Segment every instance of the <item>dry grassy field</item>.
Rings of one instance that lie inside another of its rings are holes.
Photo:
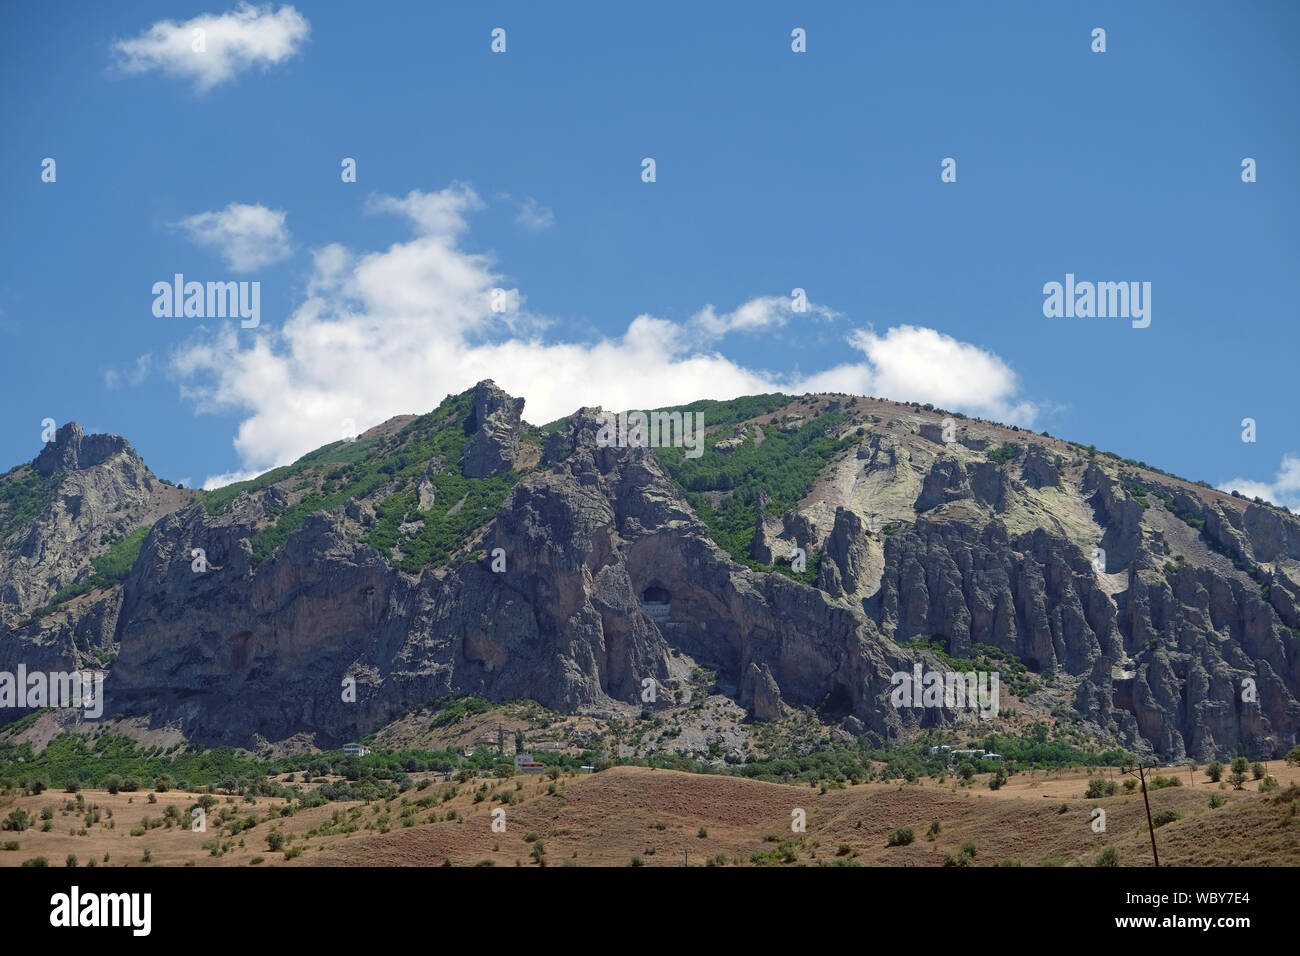
[[[1088,772],[1022,772],[995,792],[979,777],[967,788],[927,779],[911,785],[873,783],[831,790],[623,766],[593,775],[476,780],[460,785],[437,778],[390,801],[331,803],[281,816],[285,800],[216,795],[203,833],[191,831],[189,810],[197,795],[172,791],[153,795],[84,791],[78,796],[59,792],[0,798],[0,819],[21,808],[32,818],[27,830],[0,832],[0,865],[15,866],[39,856],[60,867],[74,854],[79,866],[302,866],[540,865],[618,866],[855,864],[878,866],[941,866],[971,842],[976,848],[969,865],[1093,865],[1103,848],[1114,848],[1121,866],[1150,866],[1151,853],[1141,792],[1086,800]],[[1268,767],[1281,786],[1265,794],[1252,779],[1242,791],[1223,789],[1184,767],[1155,771],[1183,783],[1150,792],[1151,812],[1176,811],[1181,817],[1156,828],[1157,846],[1163,866],[1216,865],[1300,865],[1300,785],[1300,769],[1276,763]],[[889,834],[907,826],[915,833],[911,844],[888,846]],[[505,832],[493,832],[491,811],[505,809]],[[1105,832],[1093,832],[1093,809],[1105,809]],[[806,831],[793,832],[794,810],[803,810]],[[1118,771],[1104,770],[1092,775],[1123,781]],[[164,822],[168,807],[174,807],[171,827]]]

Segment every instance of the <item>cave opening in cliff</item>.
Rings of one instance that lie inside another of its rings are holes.
[[[652,585],[646,588],[642,595],[642,603],[650,605],[669,605],[671,598],[669,592],[664,588],[658,585]]]
[[[823,701],[818,711],[826,720],[837,721],[853,714],[853,701],[852,696],[848,689],[842,684],[837,683]]]

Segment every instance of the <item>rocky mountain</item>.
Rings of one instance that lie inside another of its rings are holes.
[[[106,711],[175,727],[194,742],[255,747],[295,738],[330,747],[375,731],[429,700],[471,694],[493,700],[532,699],[556,711],[609,717],[689,704],[701,669],[758,725],[805,707],[838,731],[886,745],[935,726],[1018,727],[1049,719],[1098,745],[1169,759],[1280,755],[1300,742],[1300,527],[1294,515],[1059,439],[924,407],[847,395],[760,396],[670,410],[701,413],[707,430],[704,454],[688,458],[680,447],[620,447],[601,440],[598,409],[585,408],[540,430],[522,420],[523,403],[486,381],[419,417],[403,416],[252,480],[207,493],[176,488],[154,477],[124,439],[65,425],[32,462],[0,476],[0,670],[106,668]],[[894,674],[923,670],[999,670],[1002,695],[993,721],[957,706],[894,707]]]

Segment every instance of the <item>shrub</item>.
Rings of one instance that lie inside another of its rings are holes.
[[[272,830],[267,834],[266,839],[269,849],[273,852],[279,852],[283,847],[285,840],[284,834],[277,830]]]
[[[27,811],[23,809],[14,809],[0,824],[0,829],[16,831],[22,831],[28,828],[31,824],[31,818]]]
[[[1268,792],[1277,788],[1278,786],[1278,782],[1276,778],[1271,776],[1267,776],[1260,780],[1259,787],[1259,792]]]
[[[934,820],[930,825],[927,834],[928,839],[932,841],[936,839],[942,829],[941,824],[939,820]]]
[[[1215,760],[1208,765],[1205,772],[1209,780],[1216,783],[1220,782],[1225,768],[1221,762]]]
[[[1218,794],[1211,794],[1209,801],[1209,805],[1211,809],[1216,809],[1222,806],[1226,803],[1226,798]]]
[[[69,868],[75,868],[78,864],[78,857],[74,854],[68,854],[65,860],[65,866]]]
[[[1094,866],[1101,867],[1115,867],[1119,865],[1119,858],[1117,850],[1113,847],[1107,845],[1100,853],[1094,862]]]
[[[1138,785],[1138,781],[1130,778],[1125,780],[1123,784],[1126,793],[1131,794],[1135,791]]]
[[[1101,778],[1089,779],[1087,790],[1086,789],[1085,798],[1092,799],[1115,795],[1118,790],[1118,784],[1112,780],[1106,780]]]
[[[914,841],[914,830],[910,827],[903,827],[895,830],[890,833],[887,840],[887,847],[907,845]]]
[[[1166,808],[1153,813],[1152,822],[1154,827],[1158,828],[1166,824],[1173,822],[1182,818],[1182,813],[1171,808]]]
[[[1254,779],[1259,780],[1263,779],[1266,775],[1266,771],[1264,765],[1260,762],[1251,763],[1251,772]]]
[[[1015,443],[1007,442],[997,449],[992,451],[987,452],[987,458],[991,461],[1002,464],[1017,457],[1020,451],[1020,447]]]
[[[38,856],[24,861],[20,866],[27,867],[48,867],[49,865],[48,860],[43,856]]]

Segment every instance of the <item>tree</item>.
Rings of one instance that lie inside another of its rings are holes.
[[[273,852],[277,852],[281,850],[284,844],[285,838],[283,833],[278,830],[272,830],[267,834],[266,839],[269,849]]]
[[[1252,777],[1256,780],[1260,780],[1264,778],[1266,774],[1266,770],[1262,762],[1254,762],[1251,766]]]
[[[515,732],[515,749],[516,753],[523,753],[525,750],[525,738],[523,730],[518,728]]]
[[[1225,768],[1223,764],[1219,761],[1215,760],[1208,765],[1205,772],[1210,781],[1216,783],[1220,782]]]
[[[1232,763],[1232,771],[1229,777],[1229,781],[1233,786],[1234,790],[1243,790],[1246,779],[1246,774],[1249,766],[1246,758],[1242,756],[1237,756]]]
[[[123,786],[122,778],[115,774],[109,774],[105,780],[105,788],[110,794],[117,795]]]

